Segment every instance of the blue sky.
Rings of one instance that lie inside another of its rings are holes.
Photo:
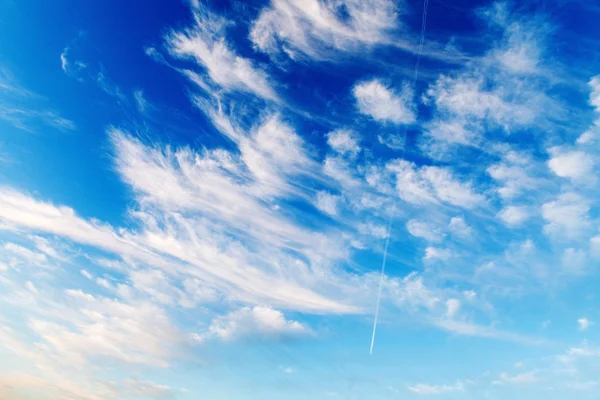
[[[507,2],[352,0],[277,0],[244,2],[162,1],[44,2],[8,0],[0,8],[0,74],[0,399],[441,399],[593,399],[600,385],[599,297],[600,271],[599,189],[600,147],[600,8],[583,1]],[[381,298],[373,355],[369,351],[380,282]],[[386,239],[390,239],[384,276],[380,274]]]

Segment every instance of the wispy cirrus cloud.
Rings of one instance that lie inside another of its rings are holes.
[[[9,123],[18,129],[31,132],[37,131],[41,129],[53,128],[62,131],[70,131],[76,129],[76,125],[73,121],[63,117],[57,112],[51,109],[46,106],[47,100],[43,97],[30,91],[18,83],[11,73],[6,70],[0,70],[0,119]]]
[[[239,56],[224,37],[227,27],[231,22],[224,18],[213,13],[204,6],[198,3],[192,9],[195,25],[182,31],[172,31],[166,38],[168,51],[175,56],[194,60],[205,69],[206,73],[211,80],[220,87],[226,90],[238,90],[252,93],[267,100],[279,100],[277,95],[269,80],[268,74],[256,66],[252,60]]]
[[[412,385],[407,385],[408,390],[419,395],[439,395],[441,394],[465,390],[465,384],[458,380],[455,384],[434,385],[421,383]]]
[[[285,66],[304,67],[308,59],[332,61],[332,55],[363,54],[366,49],[392,44],[402,4],[377,0],[366,5],[351,1],[303,3],[275,0],[263,6],[247,28],[244,20],[218,14],[197,1],[190,2],[194,21],[160,36],[167,51],[147,50],[148,55],[184,75],[189,102],[203,113],[202,128],[210,132],[210,141],[170,145],[163,132],[177,131],[163,120],[146,130],[125,121],[106,130],[109,168],[123,184],[127,213],[119,225],[83,216],[85,211],[45,200],[52,197],[4,185],[0,190],[0,298],[17,317],[0,326],[0,342],[16,356],[42,367],[35,376],[2,378],[0,385],[46,388],[49,397],[82,399],[139,397],[176,398],[178,389],[136,375],[104,379],[118,369],[158,371],[188,362],[202,362],[202,352],[233,343],[283,342],[308,337],[323,341],[337,322],[354,314],[370,315],[379,286],[379,256],[388,237],[390,267],[381,277],[383,328],[436,329],[450,335],[508,341],[515,346],[539,345],[534,317],[506,313],[512,301],[537,294],[560,296],[570,283],[590,274],[598,254],[597,208],[593,177],[597,166],[595,122],[585,131],[571,132],[564,122],[560,92],[554,85],[543,24],[511,14],[506,6],[496,5],[481,13],[490,35],[470,61],[450,70],[431,65],[415,88],[404,87],[401,78],[370,64],[342,84],[340,93],[329,93],[351,117],[332,124],[291,113],[280,99],[295,96]],[[89,75],[122,109],[135,110],[143,122],[157,108],[138,85],[122,92],[103,71]],[[448,378],[441,384],[406,385],[410,393],[426,395],[459,395],[470,390],[469,382]],[[494,372],[496,391],[511,384],[543,382],[544,371],[526,372]],[[62,70],[75,77],[79,67],[70,46],[60,56]],[[271,64],[247,46],[247,31],[257,51],[269,54],[274,62],[285,53],[286,62]],[[590,79],[590,105],[598,109],[598,78]],[[0,81],[0,88],[20,96],[29,92]],[[559,120],[561,134],[544,135]],[[408,136],[396,131],[410,124]]]
[[[298,59],[306,56],[317,59],[330,59],[330,51],[355,51],[365,46],[390,42],[390,32],[396,28],[398,12],[396,3],[388,0],[376,0],[366,4],[354,1],[346,1],[335,3],[311,0],[306,4],[293,0],[272,0],[269,5],[263,8],[255,21],[253,21],[249,36],[256,48],[263,52],[274,55],[282,52],[292,59]],[[347,14],[347,18],[341,18],[339,13],[343,10]]]

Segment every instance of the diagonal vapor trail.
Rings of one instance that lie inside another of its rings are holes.
[[[388,224],[387,232],[380,276],[379,283],[377,301],[375,313],[369,354],[372,355],[373,351],[379,312],[382,288],[384,279],[387,256],[392,226],[393,217],[395,213],[395,201],[394,203]],[[421,56],[423,51],[425,33],[426,31],[427,13],[429,0],[424,0],[423,8],[421,32],[417,57],[413,77],[412,87],[415,88],[418,77]],[[401,158],[404,158],[406,149],[407,125],[405,125],[403,132],[403,141],[404,145]]]

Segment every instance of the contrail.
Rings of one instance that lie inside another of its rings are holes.
[[[370,355],[372,355],[377,325],[380,304],[380,300],[383,282],[384,276],[385,267],[387,259],[387,255],[392,225],[392,218],[391,215],[388,224],[387,235],[385,243],[384,253],[383,258],[381,271],[379,283],[377,303],[376,308],[370,348]],[[392,214],[392,216],[394,212],[394,208]]]
[[[379,283],[377,301],[372,333],[370,349],[370,354],[372,356],[379,312],[382,288],[383,284],[389,243],[391,235],[392,223],[393,217],[395,213],[395,200],[394,202],[388,224],[387,235],[385,244]],[[421,56],[423,50],[426,27],[428,4],[429,0],[424,0],[423,8],[421,34],[419,44],[413,78],[412,87],[415,88],[418,77]],[[401,158],[404,158],[407,145],[406,141],[407,135],[407,125],[404,125],[403,140],[404,145]]]

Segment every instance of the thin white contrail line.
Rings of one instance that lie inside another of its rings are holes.
[[[389,219],[386,239],[385,244],[379,283],[377,301],[375,313],[369,354],[372,355],[378,319],[382,289],[384,278],[387,259],[388,248],[391,234],[392,222],[395,212],[395,200],[394,202]],[[422,19],[421,35],[420,38],[419,45],[413,78],[412,87],[415,88],[418,77],[420,62],[424,44],[424,39],[426,28],[428,5],[429,0],[424,0]],[[407,137],[407,125],[404,125],[403,140],[404,145],[401,158],[404,158],[407,145],[406,141]]]
[[[384,253],[382,263],[378,292],[378,295],[373,327],[371,343],[370,348],[370,355],[372,355],[377,325],[380,304],[380,300],[382,288],[384,274],[390,237],[391,230],[392,224],[392,219],[391,215],[388,224],[387,235],[385,243]],[[392,216],[394,211],[392,210]]]

